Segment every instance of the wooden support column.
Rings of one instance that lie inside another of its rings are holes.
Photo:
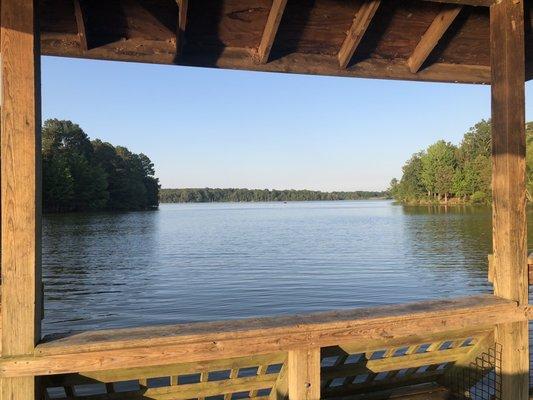
[[[2,356],[32,355],[36,343],[40,338],[41,308],[41,279],[40,262],[41,255],[40,240],[41,236],[40,157],[40,64],[39,31],[37,27],[37,0],[2,0],[1,13],[1,73],[2,77],[1,132],[1,205],[2,225],[1,229],[2,299]],[[0,383],[0,396],[2,400],[27,400],[35,398],[35,377],[5,378]]]
[[[494,281],[495,295],[518,302],[522,306],[528,306],[528,274],[525,169],[525,66],[524,43],[524,0],[502,0],[490,8],[492,91],[493,213]],[[529,363],[528,350],[528,322],[517,322],[497,325],[495,331],[495,341],[502,345],[502,400],[528,400]]]
[[[320,348],[313,348],[311,349],[301,349],[289,351],[287,363],[288,371],[288,384],[289,400],[320,400]]]

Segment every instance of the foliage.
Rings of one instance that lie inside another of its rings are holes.
[[[414,155],[404,165],[402,178],[391,182],[391,194],[397,201],[414,203],[429,202],[447,202],[451,197],[455,201],[468,202],[479,204],[485,204],[490,202],[491,192],[491,129],[490,120],[482,120],[473,127],[465,134],[461,143],[457,146],[441,140],[430,146],[425,150]],[[533,122],[529,122],[526,126],[527,140],[527,184],[529,201],[533,200]]]
[[[367,192],[363,191],[351,192],[325,192],[305,190],[279,190],[257,189],[232,189],[192,188],[186,188],[182,189],[161,189],[160,194],[161,203],[184,203],[191,202],[195,203],[206,202],[258,202],[281,201],[306,201],[329,200],[354,200],[385,197],[387,192]]]
[[[159,182],[155,175],[154,166],[146,155],[132,153],[126,148],[112,145],[98,140],[91,141],[82,129],[72,122],[54,119],[45,121],[42,132],[43,188],[43,205],[45,210],[54,212],[102,210],[137,210],[158,207]]]

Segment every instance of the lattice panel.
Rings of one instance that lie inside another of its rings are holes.
[[[350,351],[349,346],[324,348],[322,352],[322,363],[321,368],[323,397],[327,398],[383,391],[395,388],[439,381],[443,376],[446,370],[453,365],[456,361],[466,357],[480,339],[469,337],[460,339],[419,344],[405,347],[397,347],[363,353],[354,353]]]
[[[454,392],[463,394],[473,400],[498,400],[498,375],[494,372],[500,360],[501,350],[486,350],[495,343],[491,332],[478,337],[464,337],[406,346],[372,350],[361,354],[357,344],[321,348],[321,399],[372,393],[379,396],[389,391],[427,383],[446,383],[455,388]],[[126,399],[180,400],[189,399],[207,400],[266,399],[287,398],[287,353],[274,354],[199,363],[178,364],[167,366],[64,375],[44,378],[44,399],[91,400]]]
[[[106,371],[95,373],[64,375],[44,378],[43,398],[47,400],[57,399],[80,400],[128,399],[144,399],[165,400],[196,399],[201,400],[268,399],[270,393],[275,387],[286,360],[286,354],[273,354],[203,363],[195,363],[125,370]]]
[[[502,351],[502,346],[499,344],[495,344],[476,357],[467,365],[463,368],[458,369],[449,377],[450,387],[455,396],[460,399],[473,400],[500,400],[502,391],[501,371]]]

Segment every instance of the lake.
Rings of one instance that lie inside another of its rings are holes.
[[[158,211],[143,212],[45,215],[43,231],[43,278],[45,285],[45,310],[44,333],[224,319],[287,314],[380,305],[475,294],[493,290],[487,281],[487,254],[491,252],[491,208],[459,207],[412,207],[396,205],[389,201],[370,201],[258,203],[163,204]]]

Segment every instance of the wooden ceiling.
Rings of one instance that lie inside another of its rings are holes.
[[[42,53],[46,55],[234,69],[391,79],[475,83],[490,83],[489,38],[489,5],[493,0],[449,0],[450,4],[437,0],[41,0]],[[527,79],[533,78],[533,1],[526,0],[526,55]]]

